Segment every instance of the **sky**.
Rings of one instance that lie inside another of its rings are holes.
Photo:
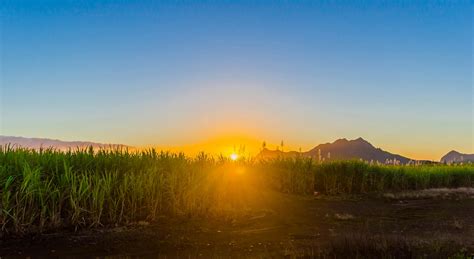
[[[0,135],[52,138],[66,140],[83,140],[192,151],[227,152],[235,146],[245,145],[249,153],[256,153],[263,140],[272,148],[283,140],[287,149],[308,149],[321,143],[331,142],[337,139],[362,137],[378,147],[416,159],[438,159],[449,150],[474,153],[473,83],[473,8],[470,1],[52,1],[20,1],[2,0],[0,4],[0,131]]]

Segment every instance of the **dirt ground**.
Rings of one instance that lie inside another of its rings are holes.
[[[51,234],[18,239],[11,238],[0,240],[0,253],[1,257],[60,257],[79,258],[100,256],[117,258],[132,257],[166,258],[199,257],[205,258],[214,257],[258,257],[342,257],[358,255],[362,257],[445,257],[449,255],[474,255],[474,200],[470,198],[408,197],[401,198],[373,197],[308,197],[279,194],[273,194],[272,203],[266,208],[259,211],[255,211],[244,217],[203,219],[199,218],[173,218],[165,217],[157,223],[140,222],[129,226],[67,233]]]

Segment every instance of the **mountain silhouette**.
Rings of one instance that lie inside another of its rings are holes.
[[[441,163],[453,163],[470,162],[474,162],[474,154],[465,154],[452,150],[442,157],[440,160]]]
[[[42,138],[32,138],[9,136],[0,136],[0,145],[9,145],[12,147],[21,147],[33,149],[48,148],[52,148],[64,151],[71,149],[92,147],[95,148],[128,148],[130,147],[125,145],[119,144],[108,144],[100,143],[85,141],[63,141],[54,139]]]
[[[296,151],[285,152],[278,150],[272,150],[264,149],[256,156],[259,158],[292,157],[301,156],[306,157],[310,157],[318,161],[329,161],[340,160],[361,159],[365,161],[370,161],[382,163],[393,163],[396,161],[395,163],[406,164],[414,160],[400,155],[391,153],[375,147],[363,138],[358,138],[353,140],[349,140],[342,138],[331,143],[321,144],[305,152],[294,152]]]

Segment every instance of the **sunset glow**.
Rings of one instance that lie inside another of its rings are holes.
[[[422,0],[418,1],[315,1],[195,0],[173,1],[129,0],[86,0],[76,1],[0,0],[0,257],[80,257],[285,258],[426,258],[471,258],[474,253],[473,195],[474,191],[473,7],[471,1]]]
[[[233,153],[230,155],[230,159],[234,161],[236,161],[239,157],[237,154]]]
[[[222,3],[186,5],[158,3],[146,8],[140,1],[129,3],[127,7],[105,3],[92,6],[74,1],[52,11],[48,5],[33,8],[23,1],[14,1],[2,11],[8,15],[3,24],[2,39],[3,53],[1,135],[113,143],[183,152],[193,155],[202,151],[228,157],[236,146],[246,146],[245,156],[258,153],[264,140],[272,150],[284,139],[286,151],[308,150],[319,144],[342,138],[354,139],[362,136],[379,147],[417,159],[437,160],[449,150],[473,152],[472,122],[471,7],[457,6],[437,6],[408,8],[417,14],[407,18],[396,3],[378,6],[354,5],[316,1],[299,4],[273,4],[241,3],[230,8]]]

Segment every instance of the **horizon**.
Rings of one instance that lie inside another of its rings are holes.
[[[237,137],[219,138],[188,145],[184,147],[182,146],[152,146],[148,145],[142,146],[135,146],[124,143],[114,143],[94,142],[86,140],[70,140],[43,138],[38,137],[10,136],[0,135],[0,137],[11,138],[22,138],[30,140],[41,140],[58,141],[68,143],[80,142],[103,145],[116,145],[123,146],[132,150],[139,150],[139,151],[151,149],[161,152],[181,153],[192,157],[204,153],[213,156],[221,156],[230,157],[234,156],[253,157],[258,156],[260,152],[265,150],[282,152],[286,153],[293,152],[309,152],[320,145],[331,144],[341,140],[350,141],[348,142],[361,140],[370,144],[375,148],[416,161],[432,161],[437,162],[449,153],[455,152],[469,155],[469,152],[465,152],[461,150],[454,150],[454,149],[444,152],[439,158],[431,159],[422,159],[411,157],[401,153],[392,152],[389,148],[381,147],[367,139],[363,137],[359,137],[351,139],[345,138],[343,137],[314,144],[307,149],[303,149],[300,147],[297,149],[285,143],[283,148],[280,143],[268,143],[264,140],[260,142],[260,146],[257,145],[258,140],[254,140],[254,144],[249,147],[245,144],[245,141],[250,139],[240,139],[236,142],[240,145],[230,145],[229,143],[235,140]],[[265,142],[265,147],[261,146]],[[12,144],[19,144],[17,143],[9,143]],[[58,146],[50,146],[54,147]]]
[[[195,1],[151,3],[147,1],[124,1],[118,4],[102,1],[63,2],[59,1],[4,1],[1,6],[1,76],[0,135],[47,138],[69,141],[87,141],[145,147],[167,148],[190,153],[199,151],[229,153],[234,146],[244,145],[250,150],[258,150],[264,140],[272,148],[284,140],[286,150],[308,150],[316,145],[331,142],[341,138],[354,139],[361,137],[386,151],[419,160],[437,160],[451,150],[474,154],[472,67],[472,8],[469,1],[408,3],[395,1],[386,3],[369,2],[348,4],[343,2],[317,3],[303,1],[296,4],[241,1],[226,4],[209,1]]]

